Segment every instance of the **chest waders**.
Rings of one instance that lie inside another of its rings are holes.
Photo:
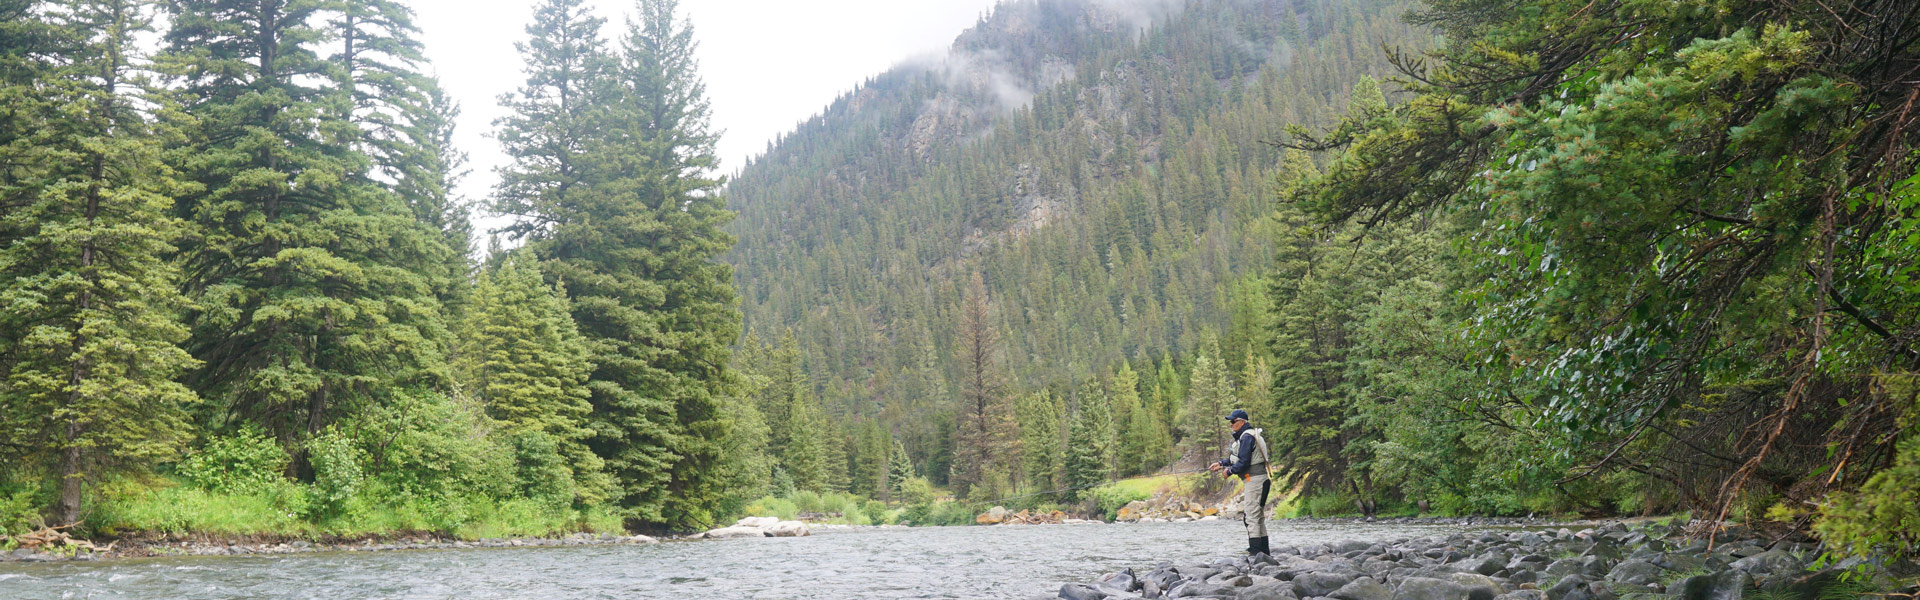
[[[1249,428],[1242,432],[1229,447],[1229,458],[1234,464],[1238,462],[1240,443],[1254,443],[1251,461],[1257,464],[1248,465],[1247,473],[1241,475],[1244,483],[1238,503],[1247,532],[1249,555],[1268,553],[1269,540],[1267,528],[1269,516],[1266,508],[1272,481],[1272,466],[1268,449],[1260,429]]]

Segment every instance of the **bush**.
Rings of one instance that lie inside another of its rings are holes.
[[[774,517],[783,520],[793,520],[797,518],[798,508],[790,499],[769,496],[749,504],[745,510],[747,516],[764,517]]]
[[[307,445],[308,461],[313,470],[315,480],[312,486],[311,502],[308,507],[311,516],[329,518],[343,515],[349,501],[357,495],[365,481],[364,468],[366,454],[347,437],[331,429],[324,434],[309,441]]]
[[[868,500],[865,504],[862,511],[867,517],[870,523],[875,524],[880,524],[889,523],[888,517],[891,512],[884,502],[877,500]]]
[[[938,492],[931,482],[923,477],[915,476],[905,480],[901,487],[901,499],[909,505],[928,505],[938,496]]]
[[[1118,510],[1131,502],[1147,499],[1152,496],[1144,492],[1126,487],[1109,484],[1089,490],[1087,495],[1094,508],[1094,512],[1106,521],[1111,521],[1116,518]]]
[[[23,486],[10,487],[0,486],[0,536],[15,535],[32,531],[41,520],[37,508],[43,504],[37,490],[31,487]]]
[[[552,508],[561,508],[571,505],[574,495],[573,473],[566,458],[560,454],[560,444],[551,436],[543,432],[529,431],[516,433],[510,436],[508,442],[516,469],[516,488],[520,496],[543,503]]]
[[[1307,494],[1301,502],[1300,507],[1304,516],[1317,517],[1324,517],[1357,514],[1352,497],[1336,492],[1317,492]]]
[[[229,435],[215,436],[199,449],[190,453],[175,467],[179,474],[202,489],[223,493],[249,494],[265,490],[281,479],[291,459],[281,447],[257,428],[246,428]]]

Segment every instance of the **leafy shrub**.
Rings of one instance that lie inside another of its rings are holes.
[[[1324,517],[1354,514],[1356,510],[1352,498],[1344,494],[1335,492],[1317,492],[1306,495],[1300,504],[1304,516]]]
[[[364,483],[366,455],[351,439],[336,430],[331,429],[307,442],[308,462],[313,470],[312,501],[308,508],[312,516],[325,518],[343,515],[350,500],[357,495]]]
[[[496,498],[510,496],[518,479],[510,452],[488,435],[487,421],[477,408],[435,393],[408,391],[394,394],[387,402],[363,412],[347,429],[371,453],[372,479],[383,482],[385,497],[422,506],[447,503],[453,498],[474,493]]]
[[[257,428],[246,428],[229,435],[215,436],[199,449],[189,453],[176,469],[180,475],[202,489],[218,492],[249,494],[266,490],[274,483],[280,481],[290,461],[289,454]]]
[[[745,511],[748,516],[765,517],[774,517],[784,520],[792,520],[796,518],[799,511],[797,506],[789,499],[770,496],[751,503],[746,507]]]
[[[1102,516],[1104,520],[1111,521],[1115,519],[1119,510],[1127,504],[1139,500],[1148,499],[1151,495],[1138,490],[1109,484],[1089,490],[1087,496],[1092,503],[1095,513]]]
[[[543,432],[528,431],[511,434],[508,441],[516,468],[517,491],[521,495],[555,508],[569,506],[574,496],[573,476],[569,461],[560,454],[560,446],[553,437]]]
[[[938,492],[931,482],[923,477],[915,476],[907,479],[902,483],[900,496],[902,500],[910,505],[928,505],[938,496]]]
[[[42,504],[38,490],[25,486],[0,487],[0,536],[14,535],[31,531],[40,519],[37,509]]]
[[[884,502],[877,500],[868,500],[865,504],[862,511],[867,517],[871,524],[878,524],[889,523],[888,518],[890,511]]]

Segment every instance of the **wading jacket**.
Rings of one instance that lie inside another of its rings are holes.
[[[1252,474],[1266,474],[1265,466],[1268,462],[1268,448],[1263,436],[1262,430],[1249,426],[1243,428],[1228,447],[1228,457],[1219,461],[1229,473],[1246,477]]]

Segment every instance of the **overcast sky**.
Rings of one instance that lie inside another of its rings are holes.
[[[828,103],[863,80],[911,57],[944,52],[954,37],[991,9],[996,0],[681,0],[681,15],[693,22],[701,71],[713,109],[713,126],[725,131],[718,148],[724,174],[736,171],[747,157],[764,150],[768,141],[824,108]],[[492,121],[503,114],[496,100],[525,81],[514,43],[525,39],[524,27],[531,19],[533,0],[412,0],[427,53],[444,86],[464,109],[458,127],[458,144],[470,154],[472,171],[460,190],[471,199],[483,199],[496,180],[492,170],[506,160],[489,134]],[[588,0],[609,23],[607,37],[617,35],[633,5],[630,0]],[[497,226],[498,220],[485,219],[482,228]]]

